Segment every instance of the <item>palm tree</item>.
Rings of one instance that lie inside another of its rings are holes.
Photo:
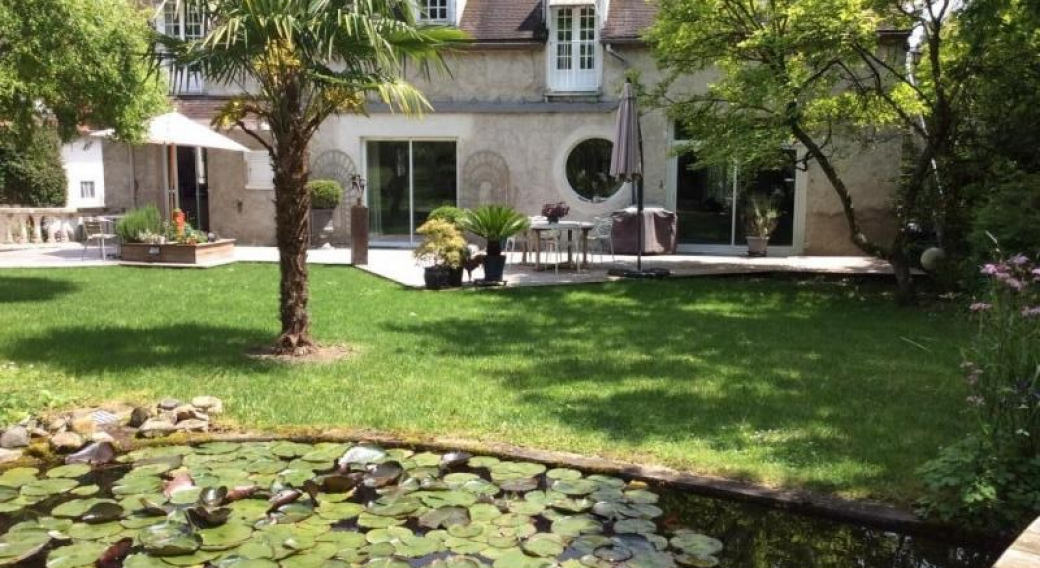
[[[368,101],[378,99],[407,114],[415,114],[431,108],[421,93],[403,79],[405,61],[413,61],[425,73],[433,66],[444,70],[443,52],[465,36],[454,29],[419,24],[411,0],[164,0],[187,3],[190,10],[198,9],[209,28],[201,39],[185,40],[159,34],[154,59],[201,74],[208,81],[237,86],[242,92],[226,104],[213,121],[217,128],[239,127],[269,151],[274,172],[276,215],[276,237],[280,259],[280,308],[281,332],[274,349],[281,354],[303,355],[315,347],[309,333],[306,251],[309,243],[308,144],[323,121],[334,113],[364,113]]]

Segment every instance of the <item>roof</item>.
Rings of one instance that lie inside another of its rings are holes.
[[[482,43],[524,43],[545,41],[546,31],[541,0],[467,0],[459,25],[460,29],[470,35],[473,40]]]
[[[647,0],[611,0],[608,18],[601,32],[601,39],[605,42],[640,42],[642,33],[653,24],[657,11],[656,5]]]

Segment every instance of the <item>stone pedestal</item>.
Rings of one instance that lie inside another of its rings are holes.
[[[360,201],[351,208],[351,256],[352,264],[357,265],[368,265],[369,228],[369,212],[368,208],[361,204]]]

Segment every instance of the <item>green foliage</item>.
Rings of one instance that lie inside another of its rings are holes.
[[[154,204],[130,211],[117,222],[115,230],[117,234],[123,242],[132,243],[138,243],[147,242],[149,235],[159,235],[164,233],[163,221],[160,213]]]
[[[33,129],[44,119],[55,119],[62,139],[70,139],[81,125],[103,128],[114,128],[117,136],[133,140],[141,138],[146,119],[166,108],[165,87],[150,70],[142,55],[149,50],[151,33],[148,22],[148,12],[125,0],[19,0],[15,2],[0,2],[0,88],[0,120],[10,123],[12,130],[23,132]]]
[[[502,241],[529,228],[530,222],[528,218],[510,207],[501,205],[484,205],[467,212],[461,219],[462,228],[487,240],[487,253],[492,256],[500,254]]]
[[[466,215],[465,210],[454,206],[445,205],[435,209],[428,215],[427,220],[435,220],[433,219],[445,220],[451,223],[461,229],[462,218]]]
[[[930,493],[921,503],[923,512],[949,520],[984,526],[1020,529],[1040,513],[1040,267],[1023,254],[985,266],[981,269],[986,279],[984,296],[970,307],[978,323],[978,333],[963,365],[970,394],[967,398],[969,414],[974,418],[974,430],[964,442],[946,449],[941,456],[924,467],[922,473]]]
[[[971,238],[971,242],[975,258],[982,258],[994,246],[994,237],[1001,248],[1011,254],[1022,253],[1032,255],[1040,253],[1040,172],[1031,174],[1017,173],[1007,180],[995,186],[983,196],[983,204],[976,209]]]
[[[418,261],[437,266],[447,266],[451,268],[461,268],[465,256],[467,244],[460,231],[453,223],[446,219],[436,218],[431,218],[415,230],[424,237],[419,246],[413,251],[413,255]]]
[[[745,199],[745,218],[747,227],[747,236],[769,238],[778,225],[781,214],[773,199],[766,195],[758,193],[752,193]]]
[[[311,199],[311,208],[316,210],[327,209],[335,209],[339,204],[342,198],[343,190],[341,185],[337,181],[329,179],[320,179],[307,182],[307,186]]]
[[[60,153],[60,141],[55,131],[48,128],[31,129],[20,136],[10,129],[0,128],[0,203],[7,204],[40,207],[63,207],[66,203],[67,180]]]

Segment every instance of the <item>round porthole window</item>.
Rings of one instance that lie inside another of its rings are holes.
[[[566,178],[571,188],[584,200],[596,203],[605,201],[617,193],[624,183],[611,177],[609,172],[610,168],[611,154],[613,143],[607,139],[599,138],[590,138],[579,143],[572,148],[567,158],[566,165]]]

